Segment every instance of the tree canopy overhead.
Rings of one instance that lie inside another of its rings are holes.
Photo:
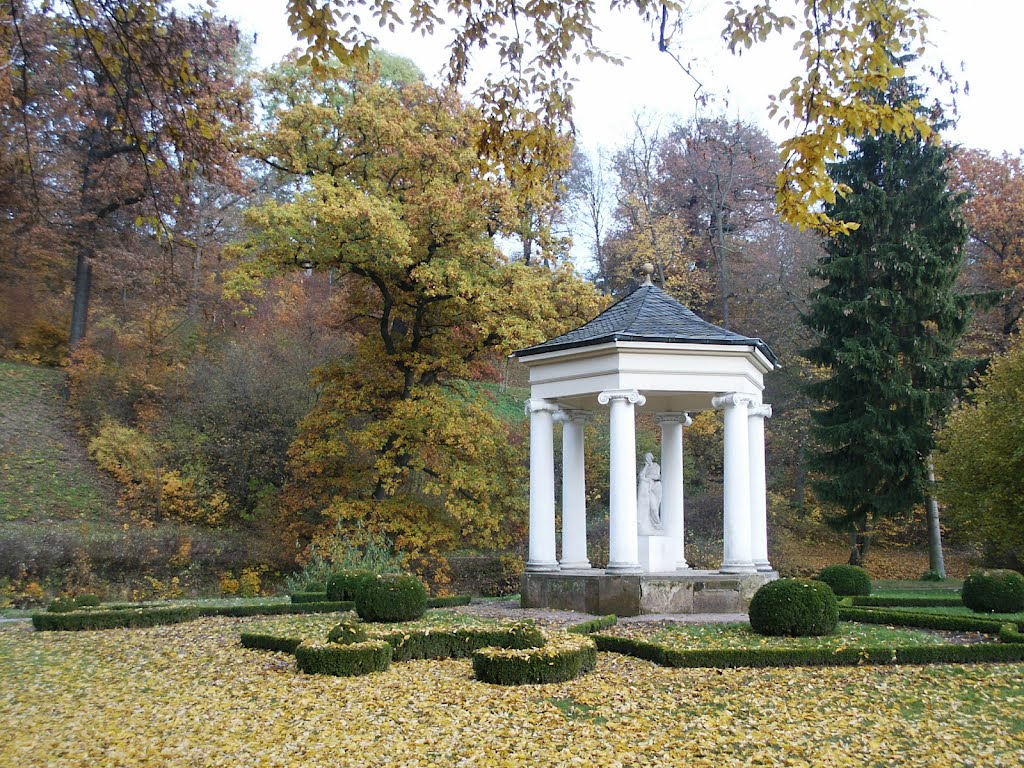
[[[778,209],[787,223],[845,233],[857,225],[834,218],[820,208],[845,190],[828,176],[826,164],[844,155],[847,140],[884,131],[905,138],[933,130],[914,103],[888,104],[864,97],[871,92],[884,92],[892,80],[905,74],[896,55],[924,50],[927,15],[914,0],[777,0],[752,4],[745,0],[727,3],[721,36],[734,53],[779,34],[792,39],[804,68],[775,95],[768,113],[794,132],[782,145],[783,167],[777,178]],[[572,122],[573,67],[584,58],[616,60],[596,43],[597,7],[593,2],[508,3],[501,0],[410,0],[404,4],[388,0],[287,0],[291,30],[308,45],[306,56],[311,62],[335,56],[343,61],[364,60],[377,41],[370,30],[408,24],[412,30],[437,35],[441,26],[450,25],[448,81],[455,88],[465,84],[475,56],[486,47],[497,52],[499,66],[478,91],[486,119],[478,144],[484,151],[507,162],[525,163],[534,175],[567,164],[568,158],[557,137]],[[685,25],[677,23],[685,1],[607,0],[610,11],[632,11],[650,24],[660,51],[685,45]]]

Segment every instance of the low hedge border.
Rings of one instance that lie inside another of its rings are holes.
[[[218,616],[235,617],[243,617],[254,616],[344,612],[354,610],[354,603],[350,601],[328,601],[330,602],[284,603],[268,605],[204,606],[198,608],[200,615],[206,617]]]
[[[854,666],[864,664],[908,664],[1006,662],[1024,661],[1024,644],[985,643],[973,645],[942,645],[903,647],[872,647],[833,649],[675,649],[642,640],[605,635],[591,635],[599,650],[623,654],[650,661],[665,667],[713,667],[717,668],[815,666]]]
[[[874,596],[854,596],[850,598],[853,606],[866,607],[958,607],[963,605],[962,601],[959,596],[951,597],[896,597]]]
[[[1019,630],[1018,626],[1011,622],[1003,624],[999,633],[999,642],[1015,644],[1024,643],[1024,634]]]
[[[387,642],[380,640],[370,640],[363,642],[344,645],[332,643],[324,645],[302,642],[293,650],[298,668],[303,672],[309,674],[324,674],[338,676],[354,676],[386,671],[390,666],[392,658],[392,648]]]
[[[328,600],[326,592],[295,592],[290,594],[291,603],[296,604],[323,602],[328,602]]]
[[[39,631],[77,631],[147,627],[185,622],[199,618],[199,609],[194,606],[178,606],[162,608],[139,608],[115,610],[98,610],[94,609],[62,613],[36,613],[31,616],[34,628]]]
[[[865,623],[897,625],[929,629],[957,631],[974,631],[989,634],[998,634],[1005,620],[977,618],[970,616],[960,616],[919,612],[840,606],[840,620]]]
[[[427,598],[427,608],[429,609],[453,607],[462,606],[470,604],[472,598],[468,595],[456,595],[444,597]]]
[[[586,621],[567,627],[565,631],[575,634],[583,634],[588,635],[603,629],[611,627],[617,624],[617,615],[610,614]]]
[[[533,623],[523,622],[517,624],[494,627],[464,627],[447,629],[437,628],[413,629],[400,629],[372,632],[373,639],[387,641],[393,649],[393,660],[397,662],[418,659],[466,658],[479,649],[496,646],[512,649],[536,648],[545,645],[545,637]]]
[[[275,651],[293,654],[295,650],[301,643],[301,639],[276,636],[262,633],[241,633],[241,645],[247,648],[259,650]]]
[[[544,647],[521,649],[487,647],[474,651],[472,655],[474,674],[482,682],[504,685],[542,684],[564,682],[590,672],[596,667],[597,647],[590,636],[566,633],[561,633],[549,637]]]

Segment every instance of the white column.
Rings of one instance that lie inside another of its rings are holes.
[[[661,428],[661,440],[662,514],[666,533],[670,539],[671,557],[676,570],[687,570],[689,566],[685,559],[684,514],[683,429],[693,423],[687,413],[673,412],[656,414],[657,420]]]
[[[636,450],[635,435],[634,404],[643,405],[647,400],[635,390],[612,390],[599,393],[598,400],[602,405],[610,404],[610,493],[610,533],[608,573],[635,573],[640,572],[637,522]]]
[[[713,398],[712,406],[724,410],[724,501],[723,522],[724,542],[723,561],[720,571],[724,573],[750,573],[756,570],[752,561],[751,544],[750,475],[749,463],[748,406],[751,398],[733,393]]]
[[[589,569],[591,565],[588,559],[587,550],[584,443],[585,423],[590,414],[586,411],[566,410],[562,413],[563,429],[562,484],[562,555],[560,563],[561,570]]]
[[[748,416],[748,428],[750,476],[751,536],[752,560],[757,571],[767,572],[773,570],[768,558],[767,517],[767,500],[765,458],[765,431],[764,420],[772,415],[771,405],[756,405],[750,408]]]
[[[553,414],[558,407],[542,399],[531,399],[526,402],[526,410],[530,415],[530,510],[529,533],[529,558],[526,564],[526,571],[541,572],[557,571],[555,532],[555,500],[553,434]]]

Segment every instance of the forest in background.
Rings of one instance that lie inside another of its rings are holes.
[[[368,67],[315,68],[294,58],[256,72],[231,22],[204,14],[129,19],[97,36],[62,16],[29,11],[7,26],[9,63],[0,86],[4,142],[0,152],[0,351],[6,359],[65,369],[68,403],[92,462],[116,481],[117,506],[108,513],[143,544],[99,569],[86,540],[67,539],[60,558],[17,557],[18,543],[49,520],[44,509],[8,515],[4,535],[9,589],[75,590],[128,575],[136,591],[259,590],[320,554],[385,546],[443,592],[472,557],[487,556],[493,591],[514,584],[525,538],[528,427],[521,414],[525,379],[507,354],[577,326],[635,287],[638,266],[652,262],[658,284],[707,320],[769,343],[784,365],[768,378],[764,401],[772,403],[768,465],[773,561],[790,573],[801,572],[806,544],[846,541],[828,523],[838,515],[813,489],[815,441],[807,386],[827,375],[803,355],[817,340],[807,322],[824,238],[783,223],[775,207],[780,150],[759,127],[717,116],[685,121],[641,114],[624,145],[586,154],[565,134],[543,161],[496,162],[477,151],[483,116],[458,94],[429,86],[410,61],[380,53]],[[957,147],[948,166],[950,189],[968,193],[961,212],[971,232],[956,290],[988,297],[959,343],[960,356],[984,361],[1011,352],[1023,311],[1020,266],[1024,213],[1020,158]],[[713,568],[721,555],[721,436],[718,415],[705,412],[686,433],[688,561]],[[598,417],[588,428],[588,515],[597,566],[607,529],[606,424]],[[928,539],[923,506],[872,524],[876,543],[924,547]],[[952,517],[946,541],[982,551],[999,540],[999,526],[979,536]],[[638,451],[655,449],[655,427],[641,419]]]

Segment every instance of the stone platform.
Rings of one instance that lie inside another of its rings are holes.
[[[747,574],[724,574],[717,571],[690,570],[659,573],[609,574],[599,568],[590,570],[524,573],[521,583],[521,602],[523,608],[547,608],[576,611],[598,615],[614,614],[621,617],[648,614],[745,613],[752,597],[760,586],[779,577],[776,571]]]

